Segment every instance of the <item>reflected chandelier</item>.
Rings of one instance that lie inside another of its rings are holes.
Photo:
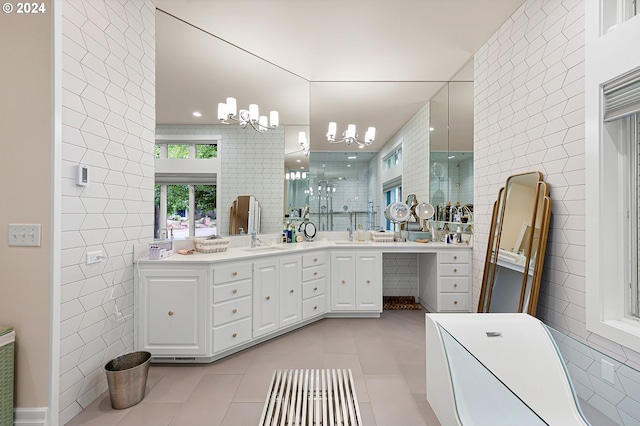
[[[250,104],[248,110],[242,109],[237,114],[237,106],[236,99],[232,97],[228,97],[225,103],[218,103],[218,118],[222,124],[229,124],[234,121],[244,128],[249,125],[258,132],[263,133],[270,129],[276,129],[279,125],[279,115],[277,111],[270,111],[269,118],[259,115],[259,108],[257,104]]]
[[[357,139],[356,126],[353,124],[349,124],[346,131],[343,132],[341,139],[336,139],[337,124],[334,122],[330,122],[326,136],[328,141],[331,143],[340,143],[344,142],[348,145],[355,143],[359,145],[359,148],[363,148],[372,144],[375,138],[375,127],[369,127],[365,134],[364,141]]]
[[[304,131],[300,131],[299,134],[298,140],[304,155],[308,157],[310,149],[310,145],[308,140]]]

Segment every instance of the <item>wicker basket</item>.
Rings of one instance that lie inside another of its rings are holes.
[[[14,420],[14,349],[15,333],[12,327],[0,326],[0,425],[12,425]]]
[[[371,236],[373,241],[376,242],[393,242],[394,240],[394,233],[392,232],[371,232]]]
[[[223,252],[227,250],[230,240],[229,238],[218,238],[214,239],[200,238],[194,238],[196,252],[204,253],[208,253]]]

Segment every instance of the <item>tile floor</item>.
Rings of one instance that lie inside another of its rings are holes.
[[[258,424],[274,369],[350,368],[353,373],[364,426],[431,426],[440,425],[425,397],[425,354],[424,311],[384,311],[380,319],[325,319],[218,361],[211,364],[179,365],[164,365],[152,364],[149,371],[146,396],[138,405],[122,410],[113,410],[107,392],[69,422],[68,426],[81,425],[119,426],[132,425],[158,426],[167,425],[175,426],[222,425],[252,426]]]

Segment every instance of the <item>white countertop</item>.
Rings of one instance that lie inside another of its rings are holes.
[[[465,244],[450,244],[438,242],[421,243],[417,242],[374,242],[370,240],[362,242],[349,242],[346,237],[346,233],[341,232],[327,233],[311,242],[285,243],[266,243],[266,245],[250,249],[248,236],[234,236],[226,251],[213,253],[195,253],[188,255],[182,255],[175,252],[179,248],[191,249],[195,246],[192,240],[174,240],[174,254],[166,258],[150,260],[147,255],[146,245],[140,247],[136,257],[136,263],[209,263],[221,261],[240,260],[278,255],[291,252],[300,253],[315,250],[380,250],[384,253],[429,253],[453,249],[471,249],[473,245]],[[258,236],[263,241],[272,241],[271,236]]]

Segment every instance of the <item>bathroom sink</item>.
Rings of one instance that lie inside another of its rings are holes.
[[[337,245],[369,245],[370,243],[366,241],[337,241],[333,243]]]
[[[252,252],[277,251],[281,251],[285,249],[286,248],[279,245],[268,245],[266,246],[260,246],[245,248],[242,249],[243,251]]]

